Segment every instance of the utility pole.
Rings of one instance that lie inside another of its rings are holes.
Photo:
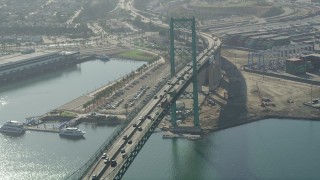
[[[310,103],[312,103],[313,99],[313,98],[312,85],[311,83],[310,87],[311,86],[310,92],[311,90],[311,97],[310,95],[311,100]]]

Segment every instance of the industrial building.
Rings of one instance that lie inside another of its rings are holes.
[[[70,52],[48,51],[44,51],[38,52],[30,51],[30,53],[13,54],[0,57],[0,82],[2,82],[20,78],[39,72],[43,72],[47,70],[57,68],[55,67],[74,63],[77,58],[80,52]]]
[[[317,71],[319,71],[320,69],[320,54],[308,54],[310,55],[306,55],[301,58],[312,65],[310,65],[310,70],[314,72]]]
[[[252,69],[269,70],[283,69],[286,65],[286,60],[288,59],[295,58],[299,58],[307,55],[308,54],[312,54],[314,51],[314,45],[312,44],[294,44],[296,45],[280,46],[275,46],[267,50],[262,50],[255,52],[253,52],[248,54],[248,62],[247,66]],[[312,70],[312,64],[311,62],[304,59],[306,63],[307,68],[307,72]]]
[[[291,59],[287,59],[285,65],[286,63],[286,72],[291,74],[298,75],[305,74],[307,70],[306,65],[306,61],[302,60],[304,59],[296,58],[289,58]]]
[[[291,44],[302,43],[306,44],[311,43],[317,42],[320,36],[314,29],[316,29],[312,25],[298,26],[293,25],[292,27],[286,27],[274,29],[264,29],[258,30],[242,32],[234,32],[226,34],[223,38],[223,44],[227,45],[247,48],[255,50],[266,50],[271,48],[275,46],[286,46]]]

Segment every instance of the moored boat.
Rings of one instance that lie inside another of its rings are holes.
[[[72,137],[84,137],[82,136],[86,133],[85,132],[80,130],[79,128],[73,127],[67,127],[69,128],[64,128],[59,131],[59,135],[61,136]]]
[[[109,61],[110,58],[106,55],[104,54],[100,55],[98,55],[97,58],[103,61]]]
[[[8,121],[1,127],[0,128],[0,132],[3,133],[11,134],[15,135],[19,135],[24,133],[25,132],[25,128],[24,128],[23,124],[17,121]]]

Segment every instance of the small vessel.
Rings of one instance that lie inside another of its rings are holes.
[[[72,137],[84,137],[82,136],[86,133],[85,132],[80,130],[79,128],[73,127],[67,127],[69,128],[64,128],[59,131],[59,135],[61,136]]]
[[[7,104],[8,103],[5,98],[6,97],[3,98],[2,96],[0,99],[0,106],[3,106]]]
[[[5,133],[19,135],[24,133],[25,132],[25,128],[24,128],[23,124],[17,121],[8,121],[0,128],[0,132],[3,133]]]
[[[104,61],[108,61],[110,58],[105,54],[101,54],[103,55],[98,55],[97,58]]]

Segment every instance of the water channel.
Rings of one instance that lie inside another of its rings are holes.
[[[68,67],[55,72],[51,72],[46,74],[41,74],[35,77],[22,81],[7,85],[0,85],[0,96],[1,100],[0,109],[0,125],[4,124],[8,120],[17,120],[24,123],[26,117],[41,115],[93,90],[130,72],[141,66],[144,62],[125,61],[113,60],[106,62],[95,60]],[[61,179],[84,164],[87,160],[113,131],[115,127],[97,127],[91,124],[82,124],[78,127],[86,132],[85,139],[81,139],[77,141],[60,138],[58,134],[53,133],[35,132],[26,132],[22,137],[13,137],[0,134],[0,179],[15,179],[19,180],[26,179]]]
[[[297,120],[290,120],[268,119],[251,123],[209,134],[208,137],[198,141],[182,140],[162,139],[162,133],[153,134],[136,158],[129,169],[126,173],[123,179],[128,180],[148,179],[185,180],[204,179],[202,180],[223,179],[316,179],[320,179],[320,122]]]
[[[123,179],[148,179],[225,179],[320,179],[320,122],[310,121],[267,119],[209,134],[206,138],[199,141],[162,139],[162,133],[156,133],[152,135],[125,175]],[[96,126],[92,124],[80,124],[80,128],[86,131],[85,139],[75,140],[64,139],[53,133],[29,132],[20,137],[13,137],[0,134],[0,177],[5,180],[36,179],[61,179],[83,165],[87,160],[113,131],[116,127],[102,126]],[[93,61],[87,62],[52,73],[45,74],[31,79],[0,87],[0,125],[9,119],[23,121],[25,117],[43,114],[67,102],[125,74],[142,65],[142,62],[120,61],[111,60],[110,62]]]

